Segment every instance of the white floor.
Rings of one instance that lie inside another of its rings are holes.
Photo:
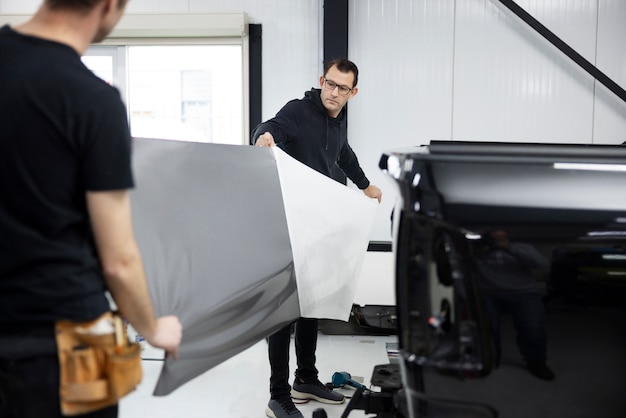
[[[269,369],[266,340],[262,340],[247,350],[217,366],[191,381],[166,397],[155,397],[151,395],[163,363],[159,360],[143,360],[144,379],[138,389],[121,401],[119,418],[263,418],[266,405],[269,399]],[[353,380],[359,381],[374,390],[370,385],[370,380],[374,366],[389,363],[386,347],[386,343],[398,341],[396,336],[331,336],[319,333],[317,356],[317,364],[320,380],[325,383],[330,382],[334,373],[344,371],[350,373]],[[306,418],[310,418],[316,409],[322,408],[326,411],[328,418],[340,418],[348,401],[342,405],[326,405],[314,401],[297,405]],[[143,357],[159,357],[160,353],[148,347]],[[352,411],[348,417],[353,418],[371,416],[360,411]],[[292,340],[291,369],[295,369],[294,345]],[[349,397],[354,391],[351,387],[339,389]]]

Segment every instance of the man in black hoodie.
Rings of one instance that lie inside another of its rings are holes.
[[[252,133],[253,142],[258,146],[278,146],[294,158],[323,174],[343,183],[341,172],[369,197],[381,201],[382,193],[378,187],[370,183],[360,166],[358,160],[347,139],[347,124],[345,104],[357,94],[358,68],[354,63],[346,59],[337,59],[327,63],[323,76],[319,79],[320,88],[305,92],[304,98],[290,101],[271,119],[258,125]],[[327,388],[318,378],[318,371],[315,366],[315,357],[318,329],[318,319],[300,318],[295,322],[295,336],[297,367],[292,389],[289,385],[289,349],[292,323],[269,337],[269,357],[271,369],[270,386],[270,400],[265,413],[272,418],[304,418],[291,399],[313,399],[324,403],[339,404],[344,402],[344,396]]]

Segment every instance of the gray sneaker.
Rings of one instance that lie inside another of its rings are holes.
[[[291,396],[295,399],[303,400],[306,399],[311,399],[328,404],[342,404],[345,400],[345,396],[328,388],[318,380],[312,383],[305,383],[300,381],[297,377],[294,381],[291,392]]]
[[[287,396],[279,399],[270,399],[270,400],[266,409],[266,413],[267,417],[274,418],[305,418],[302,414],[295,406],[291,398]]]

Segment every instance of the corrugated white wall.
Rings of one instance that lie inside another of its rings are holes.
[[[595,65],[622,87],[626,89],[626,49],[623,41],[626,37],[626,2],[622,0],[600,0],[598,12],[597,41],[597,48]],[[626,106],[604,87],[596,87],[594,117],[594,143],[603,144],[612,144],[626,141]]]

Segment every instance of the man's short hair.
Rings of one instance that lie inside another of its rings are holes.
[[[86,11],[90,10],[103,0],[46,0],[47,6],[52,10],[65,10]],[[127,0],[119,0],[118,7],[122,7],[126,4]]]
[[[339,71],[343,73],[347,73],[352,72],[354,76],[354,79],[352,87],[356,87],[358,80],[358,67],[351,61],[347,59],[343,58],[338,58],[326,63],[324,71],[324,77],[328,73],[329,69],[336,66]]]

